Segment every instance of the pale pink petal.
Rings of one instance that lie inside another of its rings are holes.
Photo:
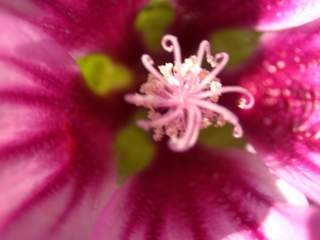
[[[265,31],[276,30],[280,30],[292,27],[296,27],[313,21],[320,18],[320,0],[275,0],[259,0],[259,17],[257,22],[254,27],[259,30]]]
[[[262,221],[261,225],[263,230],[268,233],[268,238],[274,240],[306,240],[308,239],[313,240],[317,240],[319,235],[316,234],[318,227],[315,225],[320,223],[319,218],[320,214],[319,209],[311,208],[295,207],[282,204],[276,204],[268,213],[267,217]],[[287,220],[290,219],[290,221]]]

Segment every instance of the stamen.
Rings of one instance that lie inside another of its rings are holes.
[[[195,109],[195,117],[194,132],[193,130],[192,134],[190,138],[189,145],[190,148],[194,146],[195,145],[198,138],[201,127],[201,121],[202,115],[200,110],[196,108]]]
[[[164,126],[168,124],[175,119],[181,114],[181,110],[179,109],[175,109],[177,110],[171,111],[165,114],[161,117],[155,120],[150,121],[146,121],[142,120],[138,122],[139,124],[140,127],[141,125],[144,129],[148,129],[152,127],[154,128],[156,127],[160,127]]]
[[[211,89],[211,90],[201,92],[195,95],[196,98],[203,99],[213,97],[218,95],[219,96],[223,94],[224,93],[240,93],[246,95],[246,98],[241,98],[238,105],[240,109],[241,108],[244,109],[249,109],[253,107],[255,101],[253,96],[247,89],[237,86],[225,86],[227,87],[222,87],[219,89],[215,88],[215,90]]]
[[[147,96],[136,94],[129,94],[125,95],[125,100],[130,103],[134,104],[138,106],[160,107],[172,107],[177,105],[178,103],[178,102],[174,100],[170,100],[154,96]]]
[[[238,117],[229,110],[226,108],[214,103],[206,101],[200,100],[192,100],[192,102],[201,108],[213,111],[214,112],[219,113],[223,118],[234,126],[234,130],[233,135],[234,137],[238,138],[242,137],[243,133],[243,131],[241,125],[240,126]]]
[[[228,54],[224,53],[220,53],[216,55],[216,58],[221,60],[221,62],[217,62],[217,64],[215,68],[210,72],[200,84],[197,90],[200,91],[204,88],[216,78],[216,77],[226,65],[229,59],[229,58]]]
[[[247,98],[241,98],[238,106],[243,109],[249,109],[253,107],[255,101],[253,96],[247,89],[237,86],[225,86],[227,87],[222,87],[221,91],[222,95],[224,93],[239,93],[243,94],[247,96]]]
[[[146,130],[152,128],[154,131],[154,140],[160,140],[165,134],[170,138],[169,147],[174,151],[185,151],[194,146],[199,135],[200,129],[210,126],[212,122],[219,126],[227,122],[231,123],[234,127],[233,137],[240,137],[244,134],[240,125],[238,117],[226,108],[217,104],[221,94],[234,92],[246,95],[240,99],[239,108],[251,108],[254,103],[254,99],[251,93],[247,90],[238,86],[222,86],[217,76],[222,71],[228,60],[228,56],[225,52],[212,55],[209,42],[205,40],[201,42],[196,56],[192,56],[181,62],[181,51],[176,37],[169,35],[165,35],[162,40],[162,46],[166,51],[174,53],[174,64],[167,63],[159,67],[160,72],[153,66],[154,62],[149,55],[143,55],[141,59],[143,64],[150,74],[146,83],[141,86],[140,94],[129,94],[125,96],[125,100],[138,106],[143,106],[149,109],[148,121],[144,120],[139,121],[138,125]],[[205,57],[212,69],[209,71],[201,66]]]
[[[212,56],[210,48],[210,43],[206,40],[204,40],[200,43],[197,55],[197,60],[196,65],[199,67],[201,67],[205,52],[207,54],[207,58],[210,57],[212,58]]]
[[[173,52],[174,54],[174,59],[175,65],[177,68],[180,67],[181,63],[181,52],[180,47],[178,41],[176,37],[172,35],[165,35],[162,39],[161,43],[164,50],[168,51],[169,52]]]
[[[157,78],[162,81],[164,81],[164,79],[162,75],[153,67],[154,62],[150,56],[146,54],[144,54],[143,56],[142,54],[141,60],[144,66],[151,74]]]
[[[183,151],[187,148],[190,148],[190,140],[193,134],[194,128],[196,127],[194,119],[195,115],[195,112],[193,108],[190,108],[186,115],[187,115],[186,119],[187,125],[184,133],[183,136],[178,139],[171,139],[170,143],[169,141],[169,145],[173,151]]]

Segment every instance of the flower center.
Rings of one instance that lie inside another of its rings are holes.
[[[153,65],[154,63],[149,55],[142,55],[142,63],[149,72],[148,81],[141,86],[139,94],[129,94],[125,96],[125,100],[138,106],[143,106],[149,109],[148,116],[149,120],[139,120],[138,125],[146,130],[153,129],[154,133],[153,137],[157,141],[161,140],[165,135],[169,137],[169,147],[174,151],[185,151],[194,146],[198,138],[200,129],[206,128],[213,124],[216,126],[223,126],[227,121],[234,126],[233,137],[242,137],[243,131],[238,119],[230,110],[218,104],[219,97],[225,93],[236,92],[246,95],[246,98],[240,98],[239,107],[245,109],[251,108],[254,103],[254,99],[251,93],[247,90],[238,86],[222,86],[217,76],[228,62],[228,55],[222,52],[212,55],[209,42],[205,40],[201,42],[197,54],[186,59],[182,63],[180,47],[176,37],[169,35],[165,35],[162,39],[161,45],[165,50],[174,54],[174,63],[170,63],[160,66],[158,71]],[[211,67],[211,71],[202,68],[202,64],[204,57]]]

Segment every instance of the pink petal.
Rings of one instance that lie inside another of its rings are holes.
[[[195,43],[201,40],[218,28],[231,27],[251,27],[261,31],[274,30],[278,30],[301,25],[312,21],[319,18],[320,14],[320,1],[316,0],[224,0],[223,2],[218,0],[173,0],[177,13],[175,26],[172,30],[181,39]]]
[[[175,239],[194,240],[199,239],[203,240],[220,239],[267,239],[272,236],[274,226],[280,218],[284,227],[282,234],[292,231],[292,236],[303,236],[307,230],[300,226],[301,232],[296,232],[294,228],[295,223],[281,213],[283,206],[272,207],[270,216],[269,210],[275,200],[282,200],[273,185],[273,180],[268,174],[266,169],[254,157],[242,152],[216,152],[197,147],[188,152],[179,154],[173,153],[168,150],[161,149],[155,162],[151,167],[125,184],[123,188],[116,192],[106,208],[93,235],[94,240],[107,239],[128,240]],[[305,239],[295,237],[290,239]],[[270,239],[279,239],[275,237]]]
[[[310,235],[314,238],[312,239],[317,239],[318,236],[320,236],[320,231],[319,227],[320,223],[320,214],[318,210],[317,212],[315,212],[309,221],[309,225],[311,229],[311,233]]]
[[[114,171],[111,154],[112,130],[117,126],[111,126],[111,118],[108,113],[102,112],[109,107],[90,94],[85,87],[70,56],[66,55],[61,48],[24,21],[12,16],[1,10],[0,15],[0,88],[0,188],[1,192],[0,201],[0,240],[7,240],[28,239],[77,240],[86,239],[94,221],[110,191],[113,189]]]
[[[278,1],[270,0],[259,0],[259,19],[255,25],[255,28],[259,30],[265,31],[286,29],[287,28],[300,26],[313,21],[320,18],[320,2],[317,0],[276,0]]]
[[[262,229],[267,232],[269,239],[276,240],[292,239],[293,240],[317,240],[319,235],[318,227],[320,223],[320,214],[319,209],[302,207],[295,207],[282,204],[276,204],[268,213],[267,217],[262,221]],[[290,219],[290,221],[287,220]]]
[[[20,0],[19,3],[14,5],[14,1],[8,0],[4,0],[6,6],[8,5],[29,20],[38,25],[46,32],[52,36],[60,43],[77,54],[90,51],[104,50],[106,53],[115,57],[121,57],[125,60],[133,55],[134,49],[138,51],[139,47],[138,37],[134,30],[134,19],[138,11],[146,4],[147,0],[123,0],[119,1],[105,0]]]
[[[244,0],[225,0],[223,3],[215,0],[198,1],[194,0],[173,0],[180,16],[180,17],[201,22],[208,22],[218,27],[222,27],[234,25],[241,26],[251,26],[261,30],[278,30],[301,25],[312,21],[319,18],[320,14],[320,2],[317,0]]]
[[[232,79],[237,79],[254,94],[256,101],[254,108],[241,116],[250,138],[268,166],[277,174],[299,189],[315,201],[320,202],[320,103],[320,25],[320,21],[295,29],[279,33],[266,34],[263,39],[263,45],[256,57],[239,75],[234,75]]]

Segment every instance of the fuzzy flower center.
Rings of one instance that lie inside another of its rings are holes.
[[[234,92],[243,94],[246,97],[240,99],[239,104],[239,108],[246,109],[253,107],[254,99],[251,93],[244,88],[237,86],[222,86],[220,80],[217,76],[228,62],[228,54],[222,52],[212,55],[209,42],[204,40],[200,43],[197,55],[190,56],[182,62],[180,47],[176,37],[171,35],[165,35],[161,42],[163,49],[174,54],[174,63],[167,63],[158,67],[158,70],[153,66],[154,62],[149,55],[142,55],[142,63],[149,72],[148,81],[141,86],[139,94],[129,94],[124,97],[130,103],[148,108],[148,120],[142,120],[138,121],[138,125],[146,130],[153,129],[154,133],[153,137],[157,141],[161,140],[165,135],[169,137],[169,147],[174,151],[185,151],[194,146],[198,138],[200,130],[208,127],[213,124],[218,127],[224,125],[227,121],[234,126],[233,136],[238,138],[243,136],[243,130],[239,123],[238,117],[226,108],[218,104],[218,100],[222,94]],[[210,71],[202,67],[204,57],[211,68]]]

